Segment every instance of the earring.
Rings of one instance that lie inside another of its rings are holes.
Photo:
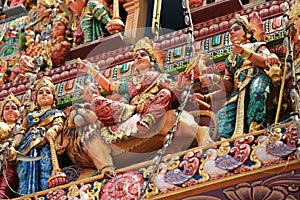
[[[248,40],[251,36],[251,34],[249,33],[248,34],[247,32],[246,37]]]
[[[151,71],[155,71],[155,64],[152,60],[150,63],[151,69],[150,67]]]

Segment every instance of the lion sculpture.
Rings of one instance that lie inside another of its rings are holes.
[[[126,140],[108,144],[103,139],[101,135],[102,129],[100,121],[98,120],[89,103],[85,103],[83,104],[74,104],[72,107],[62,134],[57,141],[58,148],[61,154],[65,150],[72,162],[74,163],[83,169],[79,179],[89,176],[97,170],[101,169],[106,166],[115,166],[119,168],[151,159],[158,149],[162,147],[164,139],[170,128],[174,125],[176,118],[176,110],[171,110],[167,111],[165,116],[152,128],[150,130],[148,137],[132,137]],[[209,128],[206,126],[199,126],[194,119],[193,112],[192,114],[186,111],[183,111],[180,116],[178,130],[171,144],[168,148],[168,153],[174,153],[188,148],[196,137],[199,146],[204,145],[200,142],[206,136],[201,136],[204,132],[208,132]],[[209,111],[196,112],[196,115],[206,115],[214,119],[213,113]],[[213,134],[216,135],[216,129]]]

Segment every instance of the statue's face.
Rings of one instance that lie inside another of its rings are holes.
[[[54,96],[52,91],[50,87],[41,87],[37,92],[37,103],[40,107],[43,106],[49,106],[53,105],[54,101]]]
[[[138,50],[134,56],[134,64],[135,68],[141,71],[146,70],[150,70],[151,66],[150,59],[150,57],[147,51],[140,49],[142,50]]]
[[[6,103],[3,108],[3,118],[6,123],[16,123],[17,120],[20,114],[19,112],[19,108],[14,102],[10,101]]]
[[[45,12],[47,8],[46,6],[42,4],[38,4],[38,15],[39,17],[43,15],[44,14],[44,10]]]
[[[245,41],[245,33],[243,29],[243,27],[236,23],[235,23],[231,26],[230,31],[230,41],[233,43],[237,41],[242,42],[244,39]]]
[[[65,28],[65,24],[64,26],[63,22],[59,21],[56,21],[53,26],[53,35],[56,37],[60,36],[64,36],[65,34],[65,30],[66,32]]]

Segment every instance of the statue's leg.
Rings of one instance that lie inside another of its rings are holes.
[[[123,122],[127,120],[134,114],[135,110],[135,106],[131,106],[131,105],[116,101],[111,100],[101,96],[97,96],[99,97],[94,98],[91,104],[92,108],[96,115],[99,120],[103,123],[108,126]]]
[[[106,166],[113,166],[113,162],[111,154],[111,149],[110,145],[106,144],[103,140],[99,138],[95,138],[95,139],[89,141],[89,143],[88,147],[85,148],[85,150],[87,154],[91,159],[94,165],[97,170],[101,169]]]
[[[108,11],[105,7],[104,5],[99,2],[95,1],[91,1],[88,3],[88,7],[90,12],[93,17],[93,32],[93,40],[95,40],[99,39],[103,37],[108,33],[106,32],[105,31],[105,26],[111,19]]]
[[[196,140],[198,144],[199,147],[205,145],[212,143],[213,143],[213,141],[210,135],[210,130],[208,126],[200,126],[195,120],[193,115],[185,111],[183,111],[182,115],[181,113],[179,128],[180,134],[183,135],[185,134],[193,136]]]
[[[250,99],[247,109],[247,124],[249,128],[249,132],[258,130],[262,128],[260,125],[264,123],[266,114],[266,104],[268,96],[270,92],[271,82],[270,78],[265,74],[258,74],[258,75],[254,77],[251,83],[249,90],[249,101]],[[247,130],[246,128],[246,132],[248,132]]]
[[[171,93],[170,91],[166,89],[162,89],[155,95],[153,99],[147,102],[144,109],[142,113],[141,121],[138,124],[138,129],[139,129],[141,133],[149,129],[155,124],[156,120],[161,118],[166,114],[166,110],[168,109],[171,99]]]
[[[210,134],[210,132],[209,127],[205,126],[198,126],[196,135],[196,139],[199,147],[202,146],[212,144],[214,144],[214,142],[211,137]]]
[[[92,30],[92,20],[91,16],[87,13],[85,15],[81,17],[80,21],[80,25],[84,36],[84,43],[87,43],[92,41],[92,33],[93,35]]]

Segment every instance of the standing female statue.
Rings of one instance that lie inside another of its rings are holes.
[[[71,45],[68,40],[68,29],[69,21],[65,13],[58,13],[55,18],[53,24],[53,29],[52,31],[53,37],[48,44],[48,48],[51,59],[51,63],[52,67],[49,68],[56,68],[61,66],[64,64],[67,57],[70,51]]]
[[[88,0],[85,5],[85,1],[81,0],[77,0],[73,1],[69,0],[66,0],[66,3],[75,14],[76,16],[80,18],[80,26],[83,33],[84,39],[84,43],[92,42],[93,41],[101,38],[108,34],[108,33],[105,28],[106,24],[111,20],[107,2],[107,0]]]
[[[39,81],[35,89],[35,99],[34,103],[35,107],[33,111],[28,113],[23,121],[22,126],[16,134],[12,145],[20,152],[23,154],[31,157],[44,156],[41,160],[28,162],[22,161],[18,161],[17,166],[17,171],[20,182],[18,192],[22,195],[34,193],[48,188],[48,178],[50,177],[52,169],[51,154],[49,142],[51,140],[55,141],[55,140],[63,128],[65,117],[62,111],[56,109],[55,91],[55,87],[52,81],[49,77],[42,77]],[[11,154],[13,158],[16,153],[12,147]]]
[[[19,109],[21,105],[20,101],[12,94],[10,94],[2,101],[0,109],[1,122],[0,123],[1,128],[0,135],[0,145],[1,145],[5,142],[12,137],[12,133],[15,125],[20,114]],[[17,173],[15,167],[16,169],[16,163],[12,161],[10,161],[7,165],[5,172],[5,174],[0,174],[0,199],[7,199],[11,197],[11,189],[16,190],[18,185]],[[4,166],[0,167],[2,173],[2,170],[4,170]]]
[[[233,20],[230,30],[230,40],[233,44],[232,52],[225,61],[226,69],[224,78],[231,80],[234,86],[234,89],[230,96],[230,98],[225,104],[216,114],[219,135],[226,138],[235,137],[252,131],[259,130],[264,122],[266,114],[266,102],[272,86],[272,82],[269,76],[263,70],[269,68],[267,67],[280,63],[278,57],[270,52],[264,42],[258,42],[254,35],[254,31],[246,18],[237,14]]]

